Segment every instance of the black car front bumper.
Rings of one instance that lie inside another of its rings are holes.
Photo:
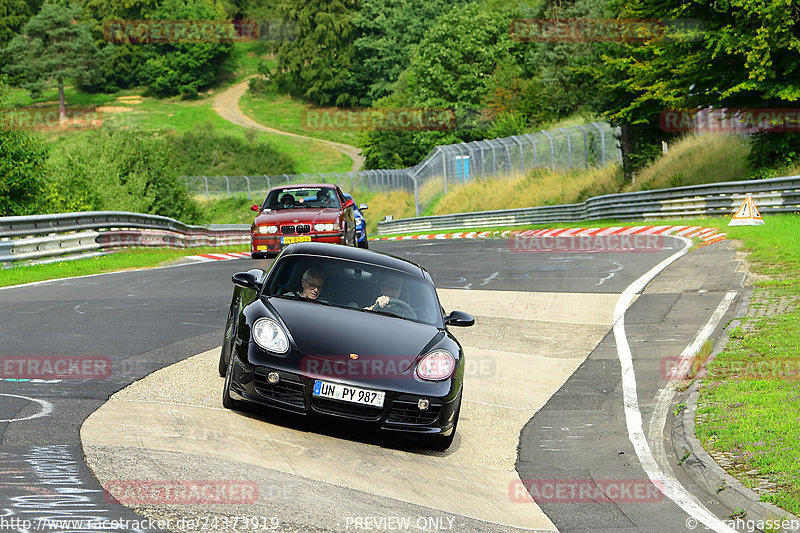
[[[280,410],[302,416],[314,416],[344,419],[378,429],[407,433],[448,436],[453,430],[455,417],[461,394],[460,383],[457,391],[452,390],[444,397],[422,395],[400,390],[380,389],[385,391],[384,405],[380,408],[332,399],[317,397],[312,394],[315,378],[279,369],[262,366],[249,367],[234,357],[236,361],[233,371],[230,395],[235,399],[247,402],[252,405]],[[274,384],[269,383],[267,375],[271,370],[279,374],[279,381]],[[419,398],[429,399],[430,406],[425,410],[418,409]],[[363,388],[375,388],[368,385],[358,384]]]

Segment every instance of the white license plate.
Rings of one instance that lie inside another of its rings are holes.
[[[316,380],[313,391],[313,395],[317,397],[327,398],[376,407],[383,407],[385,395],[384,391],[376,391],[358,388],[340,384]]]

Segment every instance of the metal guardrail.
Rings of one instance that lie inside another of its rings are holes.
[[[367,170],[355,172],[294,174],[251,176],[183,176],[188,192],[209,197],[222,195],[245,194],[250,198],[263,195],[273,186],[316,182],[335,183],[347,192],[385,192],[393,190],[405,190],[414,194],[415,210],[417,215],[441,195],[447,194],[448,188],[477,178],[522,176],[534,168],[544,168],[565,170],[577,167],[601,166],[621,162],[621,151],[618,145],[618,129],[606,123],[598,122],[589,124],[565,127],[522,135],[435,147],[415,166],[402,169]]]
[[[0,217],[0,263],[4,264],[18,262],[70,256],[132,246],[185,248],[200,246],[219,246],[248,243],[250,239],[249,225],[212,225],[208,227],[187,225],[171,218],[153,215],[124,212],[79,212],[47,215]]]
[[[761,214],[800,212],[800,175],[773,179],[708,184],[657,190],[608,195],[591,198],[580,204],[574,204],[421,217],[378,222],[378,233],[382,235],[395,233],[482,227],[513,226],[606,219],[627,220],[660,219],[712,216],[731,216],[747,195],[751,194]]]

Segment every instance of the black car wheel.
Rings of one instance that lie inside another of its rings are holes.
[[[241,402],[235,400],[230,396],[230,392],[233,370],[235,360],[235,356],[232,356],[229,362],[225,376],[225,381],[222,396],[222,401],[223,407],[233,410],[241,410],[242,408]]]
[[[221,349],[218,370],[220,377],[225,377],[229,360],[235,346],[236,334],[236,321],[238,317],[238,305],[231,305],[226,325],[223,344]]]
[[[434,450],[443,451],[447,449],[452,445],[456,432],[458,420],[460,414],[461,398],[459,395],[458,405],[455,412],[453,426],[451,433],[447,436],[437,435],[425,438],[424,442],[427,447]]]
[[[363,240],[358,242],[358,247],[365,249],[368,249],[368,238],[365,231],[364,237]]]

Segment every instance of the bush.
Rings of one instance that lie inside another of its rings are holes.
[[[42,140],[24,131],[15,130],[9,112],[13,104],[9,95],[9,88],[6,82],[6,76],[0,76],[0,216],[10,216],[35,214],[41,205],[43,195],[47,182],[47,170],[45,166],[49,149]]]
[[[188,223],[196,223],[202,221],[201,213],[197,205],[189,195],[173,166],[168,151],[164,149],[164,141],[139,132],[108,129],[88,132],[84,142],[72,144],[69,148],[59,150],[49,162],[54,178],[48,201],[48,211],[117,210],[160,215],[170,217]]]

